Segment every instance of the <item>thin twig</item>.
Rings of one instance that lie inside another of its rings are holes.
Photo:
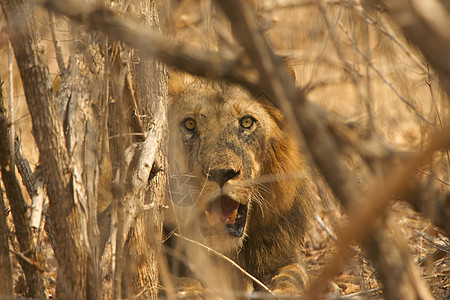
[[[426,82],[429,87],[432,103],[434,108],[436,112],[437,117],[439,121],[439,126],[440,124],[441,128],[443,127],[443,123],[436,101],[433,90],[432,86],[432,82],[433,82],[431,74],[429,70],[429,65],[427,65],[429,73],[428,74],[428,79]],[[445,154],[446,152],[447,162],[449,165],[450,163],[450,154],[448,149],[446,149]]]
[[[333,240],[336,241],[338,240],[337,236],[330,230],[328,226],[327,226],[319,215],[315,214],[314,216],[316,220],[319,224]]]
[[[369,61],[371,61],[370,34],[370,32],[369,27],[367,23],[364,23],[364,30],[365,36],[364,40],[365,52],[366,56],[368,59],[366,62],[366,94],[365,101],[368,118],[368,127],[371,131],[375,131],[375,127],[374,123],[372,103],[372,95],[371,91],[372,91],[371,85],[372,79],[371,81],[370,66],[368,62]]]
[[[434,176],[427,172],[421,169],[418,169],[418,171],[438,181],[444,184],[445,185],[450,186],[450,184],[447,182],[439,178]]]
[[[18,259],[23,261],[27,263],[41,273],[45,271],[43,267],[38,264],[37,263],[37,262],[31,260],[27,257],[21,253],[15,251],[11,249],[9,251],[14,254],[14,255],[18,257]]]
[[[222,254],[207,246],[194,240],[188,238],[180,235],[174,231],[173,235],[178,237],[188,242],[196,245],[207,250],[217,256],[225,260],[240,271],[254,282],[257,284],[267,292],[272,295],[274,295],[272,291],[258,279],[249,273],[231,259]]]
[[[372,15],[367,12],[367,10],[363,9],[363,13],[364,19],[366,22],[374,27],[380,32],[387,37],[396,44],[398,45],[398,46],[423,72],[429,76],[431,76],[431,72],[424,66],[423,62],[416,57],[399,39],[395,34],[390,32],[386,29],[383,27],[382,23],[378,20]]]
[[[357,71],[353,68],[346,58],[342,49],[341,45],[338,43],[336,35],[336,28],[332,23],[327,11],[324,5],[323,0],[316,0],[318,6],[320,10],[324,20],[327,26],[331,40],[336,51],[338,57],[344,66],[344,71],[348,72],[355,88],[356,93],[358,98],[366,102],[368,101],[367,97],[363,94],[361,85],[360,80],[360,76]],[[339,20],[339,19],[336,22],[336,24],[342,23]]]
[[[450,26],[450,13],[445,3],[438,0],[419,1],[399,0],[378,0],[381,4],[386,6],[390,15],[399,26],[402,27],[410,42],[416,44],[432,67],[436,70],[439,77],[442,88],[446,91],[447,95],[450,95],[450,60],[448,55],[450,48],[448,41],[448,29]]]
[[[315,60],[311,72],[311,77],[308,82],[305,86],[305,89],[312,90],[313,88],[314,86],[321,85],[316,80],[313,87],[313,83],[312,84],[314,74],[316,74],[320,64],[323,63],[324,58],[325,54],[325,51],[328,45],[331,38],[331,35],[327,35],[325,40],[323,43],[322,48],[319,52],[319,54]],[[341,7],[336,18],[336,22],[338,22],[342,16],[343,12],[343,8]]]
[[[446,245],[439,244],[439,243],[435,241],[438,239],[422,231],[414,229],[414,231],[420,235],[425,239],[435,248],[444,252],[448,254],[450,254],[450,246]]]
[[[430,121],[418,111],[414,104],[413,104],[404,97],[401,94],[397,89],[373,64],[370,59],[357,45],[355,39],[351,36],[342,23],[339,23],[340,26],[345,35],[347,36],[356,52],[362,56],[368,66],[373,70],[374,70],[381,80],[385,82],[398,97],[401,101],[407,105],[417,116],[428,124],[432,125],[434,123]]]

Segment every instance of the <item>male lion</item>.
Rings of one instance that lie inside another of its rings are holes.
[[[200,233],[198,237],[203,243],[233,259],[247,271],[266,284],[277,294],[301,294],[308,280],[304,265],[303,242],[307,227],[313,213],[313,199],[305,180],[305,164],[299,152],[297,144],[281,112],[264,99],[256,99],[243,89],[238,86],[224,82],[212,83],[205,80],[196,80],[171,100],[170,119],[170,129],[177,137],[172,136],[170,151],[175,151],[176,158],[182,157],[181,164],[171,163],[172,173],[183,172],[189,175],[189,180],[181,189],[182,196],[191,195],[194,213],[178,216],[179,220],[197,221]]]

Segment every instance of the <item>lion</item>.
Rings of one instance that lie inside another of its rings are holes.
[[[190,211],[177,214],[178,221],[185,220],[185,224],[195,220],[198,230],[194,238],[234,260],[247,271],[265,284],[276,294],[298,295],[303,292],[309,281],[304,262],[303,242],[313,215],[313,195],[306,181],[308,168],[299,150],[298,145],[282,113],[264,97],[254,97],[240,86],[226,82],[214,82],[204,79],[196,79],[178,92],[170,100],[169,114],[171,171],[181,184],[171,187],[174,201],[190,201]],[[254,290],[261,290],[255,284]]]

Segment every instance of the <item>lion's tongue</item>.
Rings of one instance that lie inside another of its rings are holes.
[[[228,197],[222,196],[221,198],[208,208],[205,212],[209,222],[213,225],[219,220],[227,224],[234,224],[236,219],[237,214],[239,205],[239,203],[235,201]]]

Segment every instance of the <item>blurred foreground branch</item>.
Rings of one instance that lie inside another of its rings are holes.
[[[147,28],[143,28],[141,24],[129,19],[115,15],[113,11],[106,7],[100,5],[96,6],[90,5],[84,1],[66,0],[62,1],[54,0],[40,0],[39,2],[50,10],[60,14],[66,15],[92,30],[98,30],[108,34],[111,38],[122,41],[135,48],[141,50],[145,53],[159,58],[168,65],[176,67],[195,75],[220,79],[228,79],[235,82],[239,82],[251,90],[258,92],[256,85],[256,78],[257,74],[250,69],[246,60],[244,60],[240,52],[228,48],[217,51],[210,51],[198,46],[184,44],[172,41],[169,37],[163,35],[159,32]]]
[[[422,151],[414,155],[401,166],[394,169],[381,185],[375,184],[367,195],[367,199],[363,202],[351,209],[349,225],[344,228],[339,236],[339,252],[335,255],[335,259],[325,268],[323,275],[324,277],[330,279],[337,273],[341,263],[341,259],[349,256],[348,247],[355,241],[367,241],[367,236],[373,229],[376,219],[383,213],[390,201],[392,195],[404,195],[408,190],[415,174],[417,169],[427,161],[434,152],[450,145],[450,128],[448,125],[444,130],[435,132],[430,141],[429,145]],[[384,282],[386,289],[389,285],[392,292],[401,296],[401,292],[398,286],[398,280],[390,281],[388,273],[390,273],[398,278],[397,269],[389,268],[389,262],[385,261],[385,257],[394,257],[403,260],[408,254],[398,242],[396,244],[400,255],[392,254],[396,250],[394,244],[390,243],[386,248],[386,236],[378,228],[368,242],[372,255],[380,258],[374,262],[385,270],[379,274],[382,276],[388,276]],[[433,299],[430,293],[424,287],[417,284],[417,275],[408,268],[404,271],[411,275],[412,290],[404,290],[407,294],[402,295],[412,297],[410,291],[416,289],[418,299]],[[313,291],[322,284],[318,281],[313,284]],[[406,267],[410,262],[401,264]],[[378,255],[384,252],[385,256]],[[400,237],[397,234],[397,241]],[[397,300],[402,298],[395,297]],[[379,251],[374,254],[373,251]]]
[[[330,279],[336,274],[348,248],[350,241],[359,240],[366,236],[376,223],[377,218],[382,215],[393,194],[399,191],[405,181],[410,179],[419,163],[408,165],[408,170],[394,178],[400,182],[387,182],[385,190],[374,194],[378,201],[365,201],[361,203],[360,199],[363,195],[362,191],[357,189],[357,185],[346,166],[342,163],[344,159],[339,159],[343,153],[342,142],[347,139],[345,130],[323,112],[321,112],[308,102],[303,95],[298,92],[285,67],[278,61],[264,37],[260,32],[254,13],[246,2],[237,0],[225,2],[217,1],[229,18],[235,30],[236,37],[246,50],[254,65],[260,73],[260,86],[267,88],[273,98],[280,106],[290,122],[294,127],[300,141],[304,140],[314,160],[334,193],[347,209],[355,205],[359,208],[357,216],[361,216],[361,206],[369,212],[360,221],[365,223],[351,227],[361,231],[344,234],[350,239],[338,248],[345,253],[336,254],[336,267],[329,275],[325,272],[312,286],[309,296],[317,298],[317,293],[323,290],[325,279]],[[390,299],[406,299],[412,294],[419,299],[432,299],[431,293],[414,273],[406,271],[403,263],[391,262],[387,264],[381,263],[381,259],[389,255],[379,243],[383,240],[389,239],[389,234],[383,226],[377,226],[377,234],[384,237],[380,240],[374,239],[375,235],[370,238],[378,247],[376,255],[372,255],[384,284],[386,297]],[[365,178],[373,183],[373,192],[380,188],[374,175],[373,178]],[[389,281],[398,282],[404,286],[400,289],[387,285]],[[399,257],[403,257],[401,249],[393,245],[390,252],[397,252]],[[406,279],[393,278],[390,274],[395,274]],[[426,152],[427,157],[432,153]],[[357,147],[356,151],[362,152]]]
[[[409,39],[423,54],[427,60],[438,75],[441,88],[450,96],[450,36],[448,29],[450,26],[450,6],[447,1],[429,0],[430,1],[410,0],[377,0],[388,8],[389,13],[395,22],[402,28]],[[439,204],[438,212],[434,221],[436,225],[443,229],[450,236],[450,224],[448,221],[450,218],[450,210],[443,204]],[[444,128],[444,124],[440,124],[441,128]],[[417,207],[417,203],[412,204]],[[449,148],[446,148],[447,153]]]

